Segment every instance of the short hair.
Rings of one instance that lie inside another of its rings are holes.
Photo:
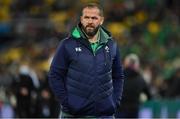
[[[98,8],[100,13],[100,16],[104,16],[103,13],[104,15],[104,11],[102,7],[102,6],[97,3],[90,3],[83,5],[83,6],[81,10],[81,17],[83,13],[83,10],[86,8]]]
[[[125,67],[129,67],[137,69],[140,67],[140,62],[139,58],[137,54],[132,53],[128,55],[125,57]]]

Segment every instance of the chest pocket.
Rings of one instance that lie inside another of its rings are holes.
[[[81,72],[87,73],[87,71],[88,71],[92,68],[93,60],[93,56],[92,54],[85,46],[81,45],[78,45],[74,46],[70,52],[70,54],[71,60],[69,65],[70,67],[71,68]]]

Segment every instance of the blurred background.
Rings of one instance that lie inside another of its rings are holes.
[[[88,2],[98,2],[104,7],[105,21],[104,26],[110,31],[121,47],[121,57],[123,62],[127,54],[134,53],[139,57],[141,74],[147,84],[152,95],[152,97],[149,101],[145,95],[140,97],[141,107],[139,117],[160,118],[180,118],[180,46],[180,15],[179,0],[0,0],[0,118],[37,117],[52,117],[56,118],[59,116],[60,110],[59,104],[54,97],[49,87],[47,79],[47,75],[52,58],[59,42],[60,41],[67,36],[72,27],[78,23],[80,6]]]

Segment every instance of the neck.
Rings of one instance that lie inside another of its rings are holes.
[[[97,42],[98,38],[98,31],[94,36],[90,37],[87,37],[90,39],[88,39],[90,43],[94,43]]]

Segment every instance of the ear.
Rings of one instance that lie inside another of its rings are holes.
[[[82,23],[82,16],[80,16],[80,20]]]
[[[102,25],[104,21],[104,17],[101,17],[101,20],[100,25]]]

